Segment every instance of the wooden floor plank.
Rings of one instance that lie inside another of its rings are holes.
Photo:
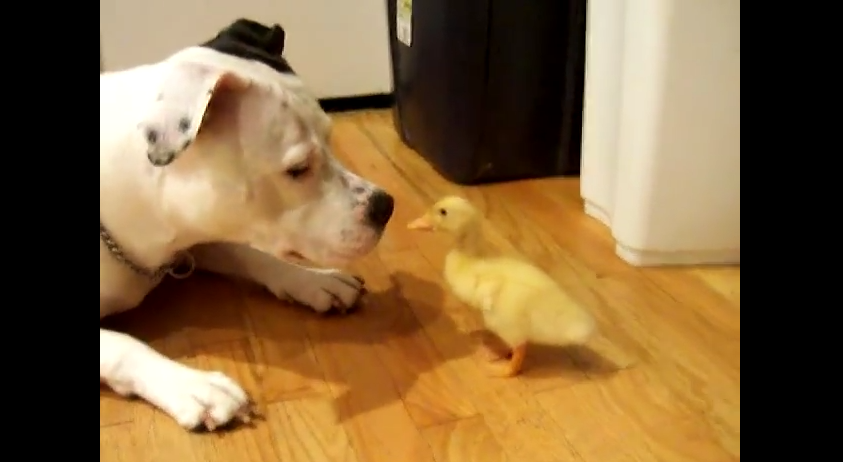
[[[140,460],[137,456],[138,453],[146,452],[146,448],[140,448],[136,446],[136,442],[132,434],[136,430],[133,425],[127,423],[121,424],[113,424],[105,426],[101,426],[100,433],[100,460],[112,462],[132,462]]]
[[[384,340],[385,327],[401,324],[395,321],[397,312],[391,298],[376,295],[383,292],[373,278],[368,278],[373,284],[373,296],[359,312],[349,316],[325,318],[308,322],[308,334],[334,398],[339,423],[343,425],[349,437],[351,444],[360,460],[376,462],[391,462],[397,460],[412,462],[429,462],[434,460],[429,448],[403,402],[390,374],[386,369],[377,352],[377,344]]]
[[[333,399],[329,396],[312,397],[276,403],[269,406],[268,426],[273,436],[280,462],[358,462],[357,457],[344,428],[339,423]]]
[[[220,371],[235,380],[255,401],[262,419],[257,420],[254,425],[247,427],[248,431],[232,431],[192,438],[192,444],[198,459],[204,462],[229,462],[235,460],[246,460],[258,462],[274,462],[278,460],[278,456],[273,445],[266,443],[273,440],[269,425],[261,425],[261,421],[277,419],[264,398],[263,389],[259,384],[253,370],[254,359],[250,357],[250,351],[246,339],[198,348],[196,356],[191,360],[191,365],[206,370]]]
[[[633,370],[624,371],[611,377],[562,390],[554,390],[537,395],[538,399],[563,429],[566,438],[580,455],[588,462],[598,462],[619,460],[643,460],[657,462],[695,462],[700,461],[725,462],[733,459],[733,455],[721,446],[707,425],[695,416],[693,409],[689,408],[665,386],[653,367],[644,366]],[[639,390],[635,400],[629,399],[630,390]]]
[[[254,360],[254,371],[266,404],[285,400],[313,396],[321,396],[328,393],[328,388],[324,380],[324,373],[314,354],[306,330],[301,327],[310,320],[313,314],[305,308],[281,301],[266,291],[255,287],[244,287],[244,303],[248,326],[252,334],[249,338],[250,353]]]
[[[423,433],[430,444],[435,455],[437,462],[506,462],[510,460],[503,449],[486,424],[482,416],[476,416],[449,422],[423,429]]]

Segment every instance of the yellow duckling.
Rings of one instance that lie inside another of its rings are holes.
[[[470,306],[481,311],[486,327],[500,338],[511,350],[508,361],[494,361],[491,366],[492,375],[507,377],[517,375],[521,370],[528,342],[561,346],[585,344],[596,331],[596,323],[591,313],[567,295],[553,279],[539,268],[518,259],[501,256],[484,240],[481,228],[481,215],[466,199],[450,196],[440,200],[423,215],[409,224],[408,229],[447,232],[455,238],[454,245],[445,258],[444,278],[456,297]]]

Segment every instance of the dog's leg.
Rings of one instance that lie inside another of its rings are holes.
[[[249,399],[243,389],[231,379],[219,372],[206,372],[190,368],[167,358],[140,341],[128,335],[100,329],[100,360],[101,382],[107,384],[117,393],[125,396],[137,395],[158,407],[171,416],[182,426],[189,429],[196,429],[204,424],[207,429],[212,430],[237,418],[246,422],[250,419]]]
[[[340,270],[307,268],[283,261],[244,245],[215,243],[196,246],[192,250],[198,268],[221,274],[248,279],[265,287],[281,299],[289,299],[310,307],[320,314],[334,308],[344,311],[350,308],[357,302],[363,291],[363,281]]]

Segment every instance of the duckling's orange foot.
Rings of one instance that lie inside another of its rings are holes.
[[[503,352],[498,349],[485,345],[481,345],[479,348],[479,355],[485,360],[491,362],[509,358],[511,354]]]
[[[487,367],[489,376],[505,378],[513,377],[519,374],[520,370],[512,364],[511,360],[499,360],[491,362]]]
[[[512,349],[512,355],[507,359],[494,361],[488,365],[489,374],[496,377],[512,377],[518,375],[521,371],[526,352],[526,345],[519,345]]]

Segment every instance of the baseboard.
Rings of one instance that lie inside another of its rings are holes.
[[[727,250],[679,251],[668,252],[637,249],[616,241],[615,251],[616,255],[630,265],[638,267],[673,266],[735,265],[740,263],[740,249]],[[611,230],[611,218],[609,213],[602,207],[591,201],[584,199],[584,211],[586,215],[600,222]]]
[[[348,97],[332,98],[324,98],[319,100],[321,107],[327,112],[340,112],[355,111],[369,109],[381,109],[390,108],[394,102],[394,98],[392,94],[374,94],[370,95],[364,95]]]
[[[726,250],[698,251],[678,251],[674,252],[652,251],[631,248],[617,241],[616,246],[616,254],[626,262],[633,266],[640,267],[667,266],[736,265],[740,264],[740,249]]]
[[[591,201],[584,199],[584,210],[585,214],[597,220],[607,227],[611,227],[611,221],[609,213],[602,207]]]

